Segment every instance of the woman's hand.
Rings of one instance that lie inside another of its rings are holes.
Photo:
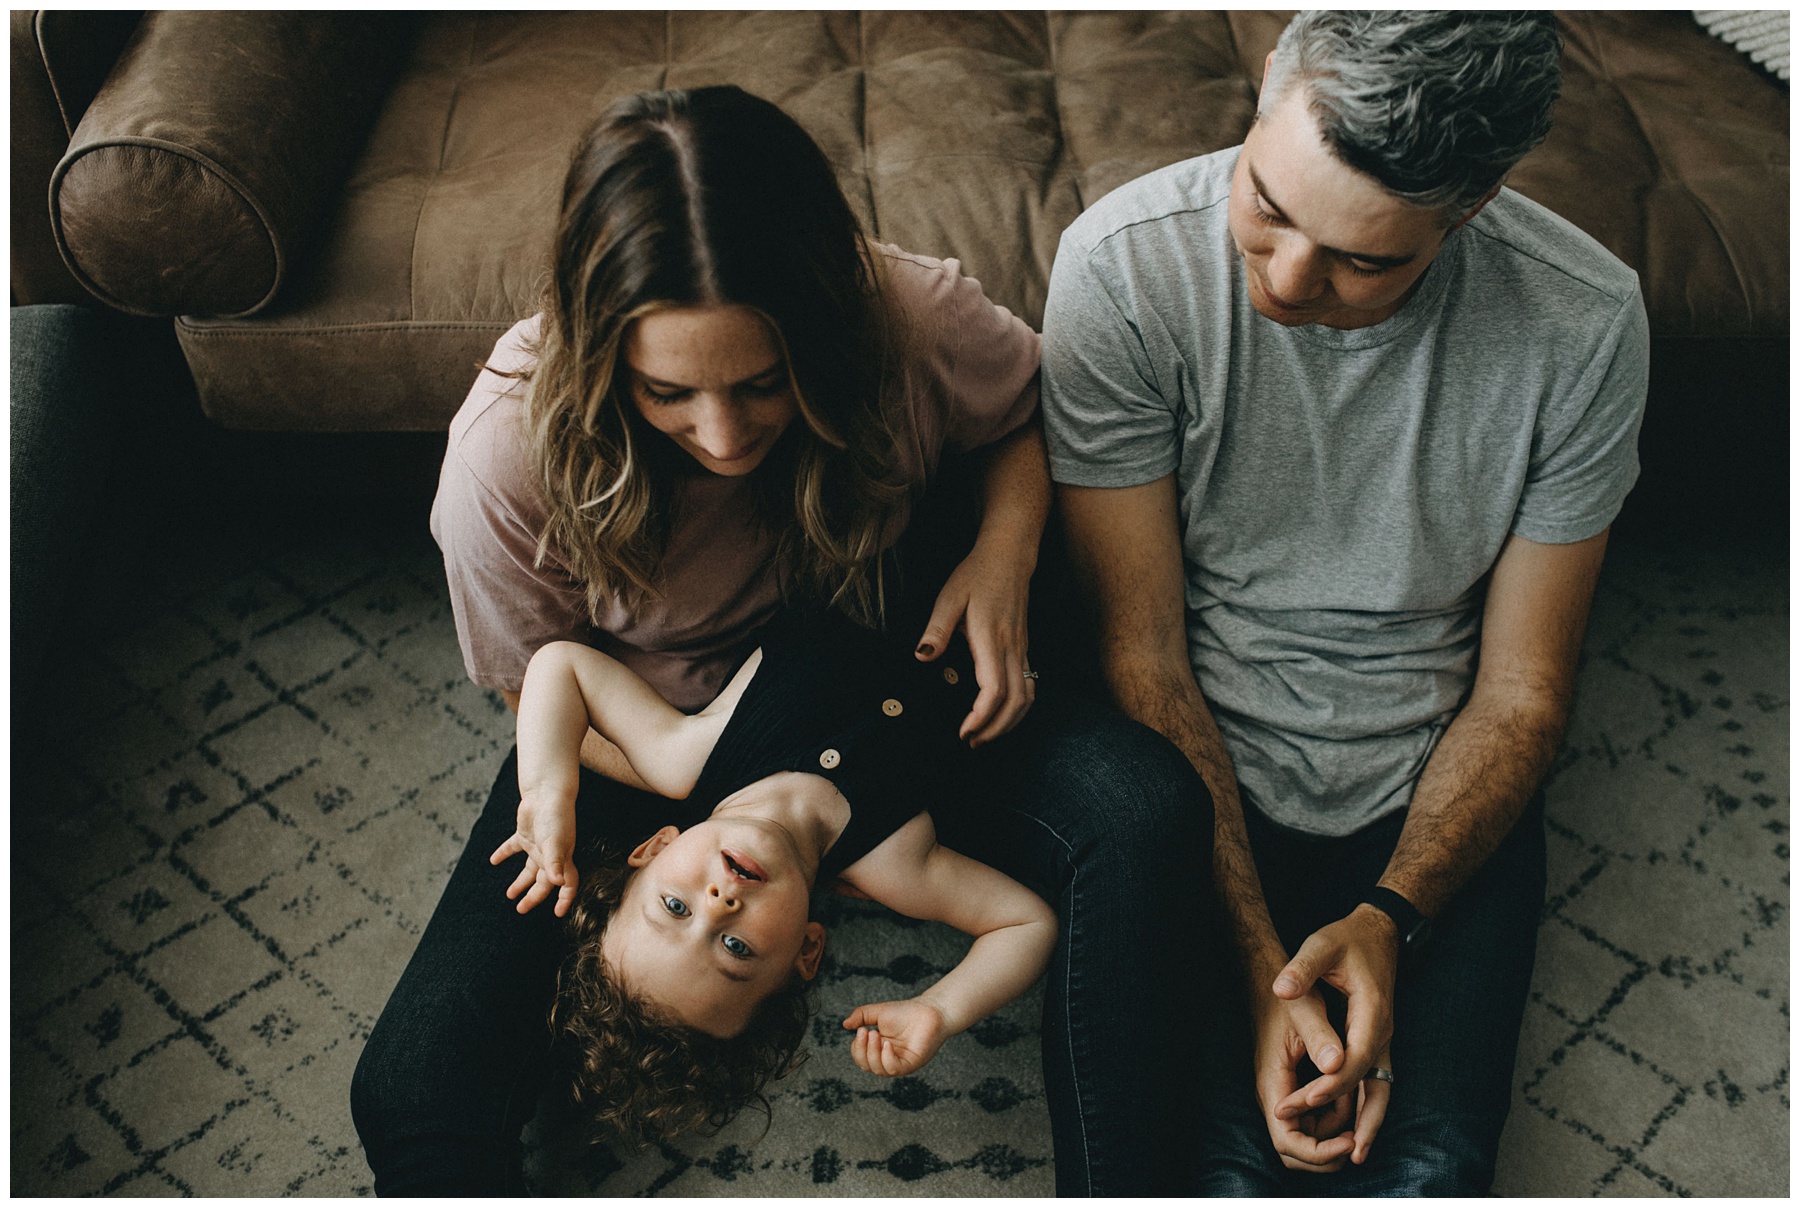
[[[516,831],[490,856],[490,864],[497,865],[518,854],[526,855],[525,867],[505,893],[509,900],[518,899],[517,912],[525,914],[554,893],[557,899],[552,913],[563,918],[572,904],[578,883],[578,873],[572,857],[575,838],[574,799],[551,801],[542,793],[527,792],[521,796]]]
[[[1035,548],[1030,562],[1007,556],[981,541],[957,567],[941,591],[915,654],[926,663],[938,658],[959,626],[968,640],[980,689],[971,711],[959,728],[959,737],[976,747],[1006,734],[1020,722],[1035,698],[1035,682],[1027,676],[1029,578],[1035,562]]]

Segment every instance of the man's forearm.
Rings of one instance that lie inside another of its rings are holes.
[[[1189,759],[1203,779],[1212,798],[1214,811],[1214,887],[1231,923],[1246,975],[1265,990],[1288,957],[1272,925],[1249,845],[1235,773],[1219,729],[1185,662],[1179,672],[1134,668],[1118,659],[1107,659],[1106,676],[1115,699],[1124,713],[1169,738]]]
[[[1453,721],[1417,782],[1399,842],[1379,883],[1399,893],[1427,916],[1435,916],[1482,865],[1511,831],[1555,756],[1567,711],[1559,702],[1484,702],[1476,697]]]
[[[1437,913],[1497,848],[1511,830],[1553,760],[1569,712],[1582,637],[1607,538],[1606,532],[1570,545],[1541,545],[1516,536],[1508,539],[1489,579],[1479,669],[1469,700],[1444,735],[1417,783],[1398,845],[1381,880],[1429,917]]]

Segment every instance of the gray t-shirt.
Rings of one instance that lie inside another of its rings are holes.
[[[1449,239],[1402,310],[1372,328],[1281,327],[1252,308],[1226,218],[1236,148],[1155,171],[1105,196],[1062,235],[1043,326],[1042,403],[1054,480],[1065,484],[1123,488],[1175,474],[1185,557],[1189,652],[1198,682],[1219,722],[1245,799],[1274,821],[1315,835],[1348,835],[1409,802],[1413,784],[1473,684],[1486,579],[1509,533],[1540,543],[1576,543],[1607,528],[1637,476],[1636,440],[1646,393],[1648,328],[1635,274],[1571,224],[1507,189]]]

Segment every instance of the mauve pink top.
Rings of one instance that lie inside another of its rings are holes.
[[[775,541],[752,524],[748,480],[701,473],[678,478],[678,517],[663,564],[662,594],[632,614],[616,601],[607,605],[597,627],[589,618],[584,590],[553,549],[535,566],[536,544],[548,513],[533,470],[523,420],[524,381],[494,373],[530,367],[524,344],[539,325],[535,315],[504,334],[453,421],[430,524],[445,560],[454,617],[468,675],[481,686],[517,692],[532,653],[553,640],[574,640],[594,646],[632,667],[680,709],[697,709],[715,697],[739,657],[746,637],[771,617],[781,601],[771,561]],[[1039,337],[1022,320],[990,301],[954,259],[941,261],[874,244],[886,297],[911,353],[895,457],[908,483],[928,483],[944,446],[963,451],[995,441],[1024,423],[1038,404]]]

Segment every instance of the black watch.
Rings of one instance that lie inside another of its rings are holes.
[[[1398,931],[1400,953],[1403,959],[1410,959],[1423,949],[1431,934],[1432,921],[1415,908],[1406,898],[1394,890],[1378,886],[1368,893],[1361,901],[1382,911],[1394,921]]]

